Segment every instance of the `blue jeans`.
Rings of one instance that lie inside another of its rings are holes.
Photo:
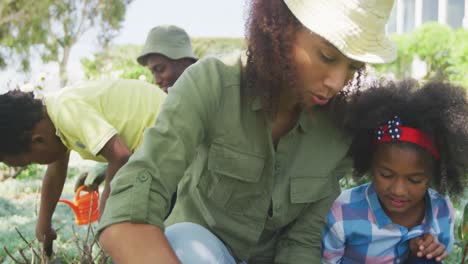
[[[187,222],[182,223],[178,223],[170,226],[165,229],[165,235],[180,261],[184,264],[236,264],[236,261],[222,241],[207,229],[200,225]]]

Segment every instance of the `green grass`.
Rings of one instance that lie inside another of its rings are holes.
[[[23,254],[28,259],[28,263],[42,263],[34,254],[32,248],[40,255],[41,247],[35,239],[35,228],[40,196],[39,188],[41,184],[41,179],[32,179],[29,177],[26,179],[8,179],[0,184],[0,245],[2,245],[0,252],[0,263],[16,263],[7,254],[5,247],[13,256],[13,257],[24,262],[23,258],[20,253],[20,249],[23,249]],[[90,227],[89,235],[88,232],[88,226],[77,226],[74,221],[74,215],[72,210],[65,204],[59,203],[54,214],[52,226],[56,229],[58,237],[54,244],[55,257],[61,259],[63,263],[80,263],[80,258],[85,255],[82,251],[86,237],[88,237],[86,245],[90,245],[94,236],[92,232],[97,226],[93,223]],[[61,198],[73,200],[73,187],[76,177],[68,178]],[[95,244],[92,248],[95,257],[99,251],[99,248]],[[30,248],[18,233],[19,231],[25,240],[33,244]]]

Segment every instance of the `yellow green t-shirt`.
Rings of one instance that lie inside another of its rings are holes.
[[[102,80],[100,81],[86,81],[72,87],[62,89],[57,92],[46,95],[44,99],[48,114],[56,128],[56,133],[67,148],[78,152],[83,159],[99,161],[107,161],[98,154],[109,140],[116,134],[120,136],[132,152],[141,144],[144,130],[154,124],[162,103],[166,95],[157,87],[144,81],[134,80]]]

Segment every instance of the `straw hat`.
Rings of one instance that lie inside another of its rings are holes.
[[[346,56],[352,59],[369,63],[385,63],[393,61],[396,57],[396,46],[387,38],[385,27],[393,6],[394,0],[284,0],[285,3],[297,19],[306,27],[315,33],[323,37],[331,43]]]
[[[190,58],[196,60],[198,59],[193,52],[189,36],[183,29],[176,26],[170,25],[163,25],[152,28],[149,33],[145,42],[145,44],[141,53],[137,59],[138,63],[142,65],[142,66],[146,66],[147,60],[147,55],[154,54],[160,54],[165,56],[171,59],[175,60],[183,58]]]

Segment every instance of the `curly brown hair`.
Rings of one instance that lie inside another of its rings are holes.
[[[291,86],[295,83],[295,71],[291,52],[297,30],[301,28],[301,24],[290,11],[282,0],[251,0],[250,7],[249,17],[246,24],[246,36],[248,44],[247,63],[245,75],[246,86],[244,86],[248,95],[260,97],[265,111],[272,117],[276,115],[280,95],[282,87]]]
[[[251,0],[250,7],[249,17],[246,24],[246,36],[248,44],[247,61],[244,80],[246,82],[244,86],[245,94],[261,98],[264,109],[268,114],[270,118],[274,118],[278,110],[280,94],[283,87],[295,87],[296,79],[296,71],[294,62],[292,49],[295,39],[297,31],[303,26],[299,20],[294,16],[286,5],[283,0]],[[338,119],[337,124],[341,121],[342,111],[347,97],[349,96],[351,90],[358,91],[360,87],[364,69],[364,67],[357,72],[355,79],[350,81],[342,91],[335,96],[328,106],[332,109],[331,119]]]

